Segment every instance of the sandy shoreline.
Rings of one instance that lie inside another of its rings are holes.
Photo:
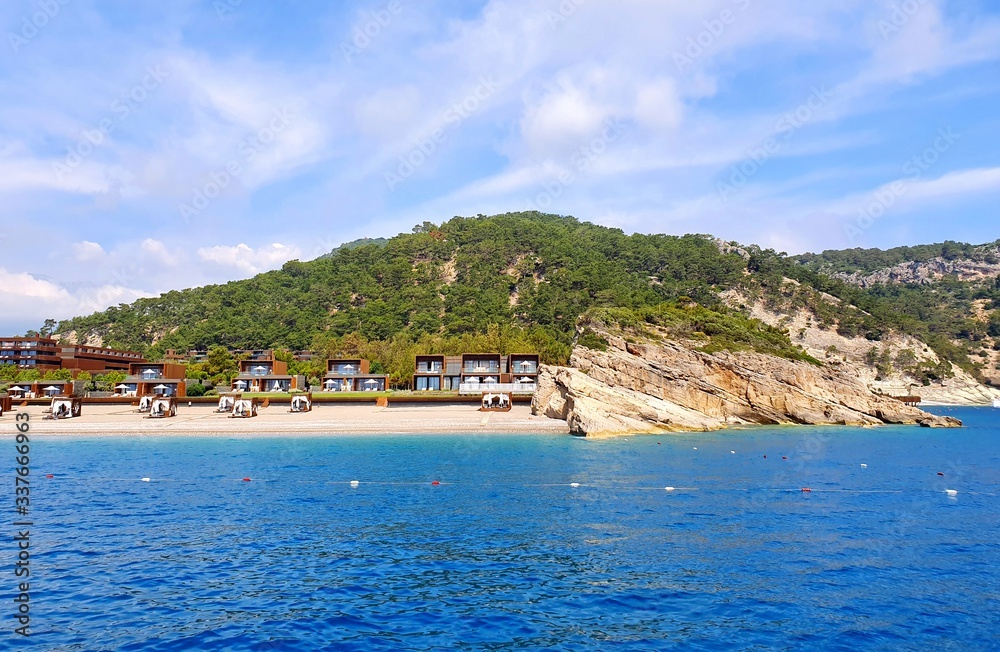
[[[30,414],[30,432],[35,436],[141,437],[146,436],[292,436],[347,434],[503,434],[514,433],[537,434],[566,434],[570,431],[564,421],[531,415],[529,405],[514,405],[509,412],[479,412],[473,404],[406,405],[379,407],[369,404],[316,404],[309,413],[289,413],[287,405],[275,405],[260,409],[257,418],[236,419],[214,412],[215,405],[188,405],[180,403],[176,417],[155,419],[147,418],[128,405],[83,405],[83,415],[77,418],[56,420],[44,419],[44,406],[30,406],[19,410]],[[0,418],[0,432],[14,436],[15,412],[11,411]]]

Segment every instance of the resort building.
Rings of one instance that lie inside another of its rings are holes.
[[[73,381],[51,380],[37,380],[35,381],[23,381],[14,383],[8,387],[6,391],[8,396],[15,400],[39,398],[48,398],[54,396],[68,396],[73,394]]]
[[[36,397],[69,396],[73,394],[73,381],[47,380],[40,380],[31,382],[31,393]],[[23,387],[28,383],[19,383]]]
[[[56,339],[41,337],[5,337],[0,340],[0,365],[11,364],[23,369],[36,369],[41,373],[52,370],[57,370],[61,368],[61,359],[58,345]]]
[[[533,393],[537,387],[537,377],[539,372],[540,358],[537,354],[511,354],[508,358],[508,370],[513,384],[525,393],[529,392]]]
[[[188,360],[188,356],[184,354],[180,353],[173,349],[167,349],[163,357],[163,361],[168,362],[182,363]]]
[[[13,364],[22,369],[34,369],[43,374],[47,371],[62,369],[69,369],[74,377],[81,371],[97,374],[109,371],[127,371],[130,363],[144,361],[143,356],[138,352],[82,345],[59,345],[56,339],[35,336],[33,337],[8,337],[0,338],[0,364]]]
[[[424,354],[416,356],[412,387],[416,391],[457,391],[462,394],[476,394],[486,391],[532,394],[536,391],[540,360],[538,354],[513,354],[506,356],[499,354],[466,353],[459,356],[452,356]]]
[[[131,364],[144,362],[144,357],[138,352],[101,347],[82,345],[63,345],[60,352],[62,368],[75,370],[74,376],[80,371],[86,371],[93,374],[103,373],[109,371],[128,371]]]
[[[446,391],[457,390],[461,382],[462,364],[462,356],[428,355],[418,355],[416,358],[413,379],[413,389],[417,391],[436,391],[441,390]]]
[[[143,362],[130,364],[126,378],[123,382],[114,388],[116,394],[124,396],[139,396],[158,395],[180,397],[186,396],[186,366],[174,363],[149,363]]]
[[[461,359],[461,385],[492,385],[504,382],[505,378],[500,378],[503,371],[503,357],[498,353],[495,354],[462,354]]]
[[[323,378],[323,391],[344,392],[385,391],[388,386],[388,377],[384,374],[370,374],[370,362],[366,359],[327,359],[327,372]]]
[[[245,392],[288,392],[294,389],[301,389],[301,378],[287,374],[287,363],[275,358],[272,350],[260,350],[251,352],[248,358],[239,362],[239,374],[234,380],[232,387],[233,391]]]

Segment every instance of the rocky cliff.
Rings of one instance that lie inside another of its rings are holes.
[[[843,424],[848,425],[919,424],[934,427],[959,427],[961,422],[950,417],[938,417],[887,397],[876,395],[854,376],[830,366],[820,366],[752,352],[699,352],[686,342],[651,339],[627,342],[622,334],[602,333],[609,347],[604,352],[579,346],[575,347],[568,367],[542,367],[532,412],[566,420],[575,434],[598,435],[720,429],[743,424]]]
[[[949,260],[939,257],[923,261],[910,261],[869,273],[859,272],[849,273],[835,273],[833,276],[852,284],[865,288],[877,285],[908,284],[912,283],[927,284],[939,281],[945,277],[953,277],[961,281],[977,281],[996,277],[1000,272],[1000,264],[991,256],[989,260],[973,260],[967,259]],[[994,249],[993,254],[997,253]]]

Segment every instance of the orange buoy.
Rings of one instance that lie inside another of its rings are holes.
[[[811,492],[811,488],[807,487],[804,487],[800,489],[803,492]]]
[[[50,479],[54,478],[54,475],[52,474],[46,474],[45,478]]]
[[[244,482],[250,482],[251,480],[251,478],[249,477],[245,477],[241,480]]]
[[[435,480],[430,483],[434,486],[440,485],[440,482],[437,480]]]

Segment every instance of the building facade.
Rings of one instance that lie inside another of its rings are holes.
[[[234,380],[232,387],[233,391],[260,392],[288,392],[294,389],[300,389],[300,377],[288,375],[287,362],[276,360],[272,350],[260,350],[251,352],[247,358],[239,362],[239,373]]]
[[[341,392],[385,391],[388,386],[388,376],[384,374],[370,374],[370,362],[366,359],[342,359],[327,359],[327,371],[323,380],[323,391]]]
[[[57,341],[51,338],[37,337],[5,337],[0,339],[0,364],[12,364],[21,369],[35,369],[41,373],[62,368],[60,351]]]
[[[536,390],[540,359],[537,354],[512,354],[508,356],[489,353],[485,354],[463,354],[459,356],[448,356],[437,354],[416,355],[412,386],[415,391],[458,391],[465,394],[474,394],[483,391],[499,391],[520,394],[532,394]]]
[[[115,393],[124,396],[138,396],[157,395],[179,397],[186,397],[186,366],[174,363],[143,363],[133,363],[129,366],[127,378],[119,385],[115,387]]]
[[[461,382],[462,364],[462,356],[430,355],[418,355],[416,358],[413,379],[413,390],[418,391],[448,391],[457,390]]]
[[[109,371],[128,371],[131,364],[144,362],[145,358],[139,352],[83,345],[63,345],[60,352],[62,368],[74,370],[74,376],[80,371],[86,371],[92,373],[103,373]]]

